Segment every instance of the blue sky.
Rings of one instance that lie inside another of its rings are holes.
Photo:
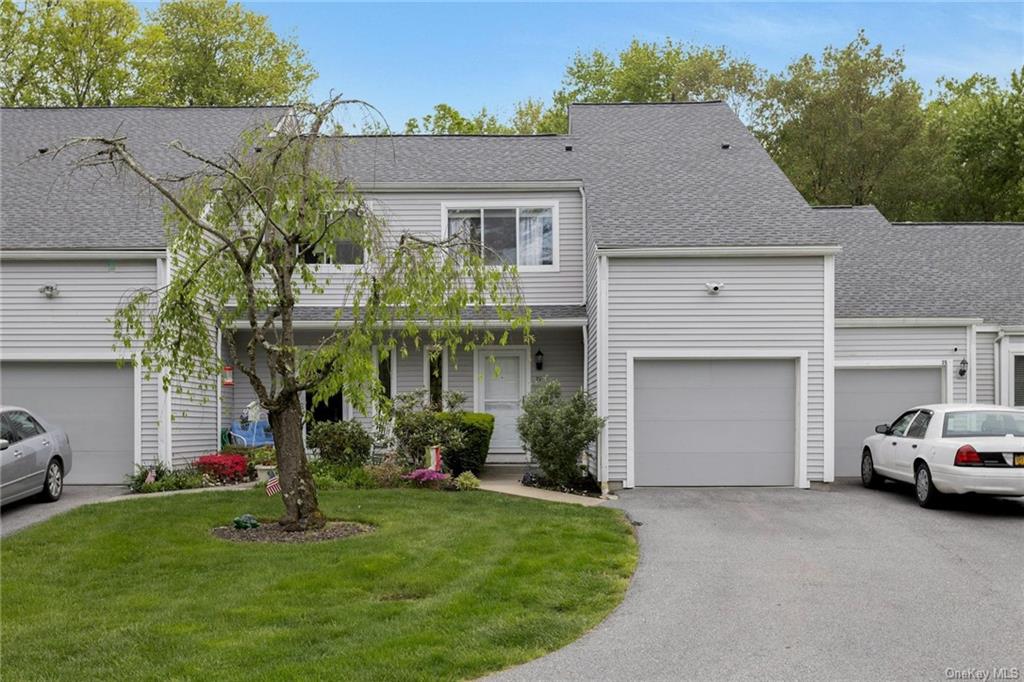
[[[909,74],[929,89],[940,75],[963,77],[977,70],[1004,78],[1024,63],[1024,3],[840,3],[731,3],[643,4],[639,3],[501,4],[356,4],[325,2],[246,2],[253,9],[269,16],[276,31],[295,35],[320,74],[312,94],[321,99],[332,89],[373,103],[383,111],[392,127],[400,128],[408,117],[425,113],[437,102],[447,102],[462,110],[477,111],[482,105],[502,117],[510,114],[515,102],[529,96],[547,98],[558,86],[566,63],[579,50],[618,51],[634,37],[646,40],[674,39],[701,44],[722,45],[770,70],[780,70],[801,53],[819,54],[824,46],[847,44],[863,26],[870,39],[889,49],[903,47]]]

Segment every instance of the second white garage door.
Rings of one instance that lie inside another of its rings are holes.
[[[917,367],[913,368],[845,368],[835,370],[835,475],[841,477],[859,476],[863,440],[874,433],[875,425],[889,423],[909,408],[919,405],[942,402],[942,370],[938,367]]]
[[[796,362],[789,360],[637,360],[634,369],[634,448],[635,484],[639,486],[691,486],[794,485],[796,463]]]

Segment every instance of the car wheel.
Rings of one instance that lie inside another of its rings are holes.
[[[869,450],[865,449],[862,457],[861,468],[861,478],[863,486],[867,488],[878,488],[884,479],[874,469],[872,456]]]
[[[934,486],[930,472],[930,470],[926,464],[922,463],[917,466],[915,473],[915,493],[917,500],[921,507],[928,508],[935,508],[940,504],[942,495]]]
[[[43,489],[41,495],[44,501],[50,502],[54,502],[60,499],[63,491],[64,482],[63,475],[63,468],[59,459],[55,458],[48,463]]]

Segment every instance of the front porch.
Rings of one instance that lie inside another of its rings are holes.
[[[520,464],[528,461],[519,441],[516,425],[522,399],[535,383],[548,379],[558,380],[566,395],[583,387],[585,354],[582,315],[571,318],[543,318],[533,329],[534,342],[527,344],[521,338],[512,338],[506,346],[482,346],[470,351],[446,353],[432,362],[427,336],[421,336],[419,346],[409,343],[405,353],[397,352],[381,364],[380,377],[388,397],[423,389],[455,391],[464,396],[463,410],[489,413],[495,415],[495,428],[487,464]],[[222,387],[220,398],[223,422],[228,426],[256,396],[247,380],[237,372],[235,385]],[[314,414],[323,419],[356,420],[368,427],[372,427],[372,418],[359,412],[343,394],[314,409]],[[319,328],[311,320],[295,331],[299,345],[316,345],[330,327],[330,322],[321,322]],[[236,344],[241,348],[248,340],[248,333],[240,329],[236,334]],[[258,357],[261,373],[269,381],[269,371],[263,358]]]

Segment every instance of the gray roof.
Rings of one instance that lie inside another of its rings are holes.
[[[586,319],[586,311],[584,305],[539,305],[530,307],[533,321],[576,319]],[[298,306],[294,309],[295,321],[314,321],[333,322],[339,308],[331,306]],[[478,309],[467,307],[462,314],[462,319],[466,321],[495,321],[499,319],[493,308],[489,307]],[[343,319],[351,308],[341,308]]]
[[[558,136],[434,136],[336,137],[330,160],[339,164],[339,173],[371,192],[376,183],[449,183],[581,180],[587,194],[588,226],[592,239],[602,247],[766,245],[818,245],[835,243],[830,231],[728,106],[720,102],[647,104],[577,104],[570,107],[570,134]]]
[[[833,225],[842,248],[836,259],[836,317],[842,318],[889,317],[980,317],[990,324],[1024,325],[1024,223],[966,223],[958,224],[900,223],[892,225],[872,206],[818,209]]]
[[[244,130],[281,119],[286,107],[221,108],[164,108],[130,107],[122,108],[0,109],[0,135],[3,144],[0,159],[0,245],[6,249],[134,249],[164,246],[165,240],[161,200],[135,177],[113,177],[109,169],[86,169],[71,173],[70,163],[83,153],[72,149],[57,157],[39,157],[39,149],[53,149],[74,137],[117,134],[127,136],[127,143],[145,167],[158,174],[188,173],[196,165],[166,145],[176,139],[189,148],[217,157],[235,146]]]

